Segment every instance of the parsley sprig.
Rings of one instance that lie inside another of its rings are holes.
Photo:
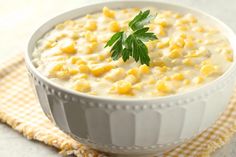
[[[130,34],[129,34],[125,32],[124,31],[115,33],[110,39],[105,46],[106,47],[112,47],[110,52],[113,54],[111,56],[113,60],[118,60],[121,56],[124,62],[125,62],[131,57],[133,57],[136,62],[140,61],[141,64],[144,64],[149,65],[150,61],[150,57],[148,55],[148,49],[146,45],[143,43],[152,40],[156,40],[157,38],[155,34],[151,32],[148,32],[149,28],[144,26],[149,23],[156,16],[150,15],[150,10],[147,10],[143,12],[141,10],[137,16],[135,16],[133,20],[129,22],[129,26],[132,30]]]

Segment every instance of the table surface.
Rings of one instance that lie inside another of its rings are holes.
[[[28,38],[29,38],[31,33],[40,25],[47,20],[54,16],[58,14],[77,7],[81,5],[86,4],[86,0],[66,0],[68,1],[60,0],[13,0],[0,0],[0,47],[0,61],[16,53],[23,52],[26,46]],[[4,124],[0,124],[0,156],[23,157],[41,157],[45,156],[50,157],[60,157],[56,150],[50,147],[44,145],[38,142],[28,140],[21,135]],[[181,0],[181,4],[193,7],[198,8],[215,16],[226,23],[228,25],[236,32],[236,22],[234,17],[236,14],[236,1],[234,0]],[[236,134],[230,142],[220,149],[215,152],[212,157],[236,157]],[[180,0],[162,0],[164,1],[177,3]],[[103,1],[101,0],[90,0],[90,2],[99,1]]]

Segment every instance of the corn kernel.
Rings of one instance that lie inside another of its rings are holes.
[[[120,30],[120,26],[118,22],[116,21],[112,21],[110,24],[110,28],[109,26],[110,30],[110,31],[115,32],[119,32]]]
[[[133,89],[137,90],[141,90],[142,88],[142,83],[137,83],[139,84],[135,84],[133,87]]]
[[[148,84],[154,84],[156,81],[154,77],[152,76],[151,76],[148,81]]]
[[[161,66],[159,70],[161,71],[159,72],[166,72],[169,68],[167,66],[163,66],[162,67]]]
[[[128,74],[133,75],[137,77],[139,77],[139,72],[138,68],[131,68],[133,69],[129,69],[127,73]]]
[[[97,77],[102,75],[107,72],[111,70],[113,67],[112,65],[103,65],[103,66],[92,68],[91,71],[92,74]]]
[[[197,22],[197,18],[195,17],[191,14],[188,14],[184,16],[184,20],[185,19],[190,22],[195,23]]]
[[[63,65],[63,63],[59,63],[55,65],[50,69],[50,71],[51,73],[62,70],[63,68],[64,63]]]
[[[168,76],[164,76],[163,79],[165,81],[170,81],[172,79]]]
[[[178,58],[182,56],[182,50],[180,49],[172,49],[174,50],[170,51],[169,57],[172,59]]]
[[[109,9],[110,8],[104,7],[103,10],[103,15],[110,18],[114,18],[115,16],[115,12],[114,11]]]
[[[151,66],[160,66],[158,67],[166,66],[165,62],[161,60],[155,60],[155,59],[151,61]]]
[[[233,56],[231,55],[225,55],[226,60],[229,62],[233,62]]]
[[[69,39],[67,40],[65,40],[61,43],[60,48],[62,51],[68,54],[72,54],[76,53],[76,50],[75,45],[76,45],[74,41]]]
[[[85,37],[88,42],[96,42],[97,40],[97,39],[92,33],[88,31],[87,33],[86,31]]]
[[[159,80],[158,82],[157,80],[156,89],[160,92],[169,93],[171,91],[169,87],[168,86],[165,81],[161,80]]]
[[[216,69],[215,68],[214,66],[210,64],[205,64],[207,65],[203,65],[200,70],[201,74],[206,75],[204,76],[208,76],[214,73]]]
[[[93,31],[97,29],[97,22],[95,21],[88,21],[85,26],[86,29],[90,31]]]
[[[74,68],[70,68],[69,71],[70,74],[73,75],[77,74],[79,71],[78,70]]]
[[[166,34],[166,33],[163,26],[160,25],[157,33],[158,36],[165,36]]]
[[[78,80],[77,80],[74,86],[74,89],[80,92],[89,92],[91,89],[90,83],[86,80],[82,79]]]
[[[193,81],[194,83],[199,84],[203,82],[204,80],[204,78],[200,76],[196,77],[193,79]]]
[[[173,75],[172,78],[173,80],[180,81],[184,80],[184,75],[181,73],[177,73]]]
[[[188,27],[186,26],[178,26],[177,29],[181,31],[187,31],[188,29]]]
[[[89,73],[90,72],[90,68],[86,65],[82,65],[84,64],[80,65],[79,66],[79,71],[82,73]]]
[[[74,64],[79,65],[86,65],[87,63],[83,60],[82,59],[75,62],[77,63]]]
[[[122,68],[119,68],[111,70],[111,73],[110,71],[107,75],[106,73],[105,79],[113,82],[123,78],[125,75],[125,70]]]
[[[166,39],[161,41],[157,43],[157,46],[160,50],[160,48],[164,48],[169,46],[169,38]]]
[[[70,76],[70,74],[68,70],[61,70],[63,71],[58,71],[56,74],[57,77],[61,79],[68,79]]]
[[[137,81],[138,83],[138,78],[135,76],[131,74],[129,75],[127,75],[125,79],[127,81],[131,83],[132,84],[136,83]]]
[[[184,59],[183,59],[182,63],[187,66],[193,66],[193,62],[191,58],[186,58]]]
[[[194,47],[194,43],[193,40],[191,40],[187,39],[185,42],[185,46],[188,48],[193,48]]]
[[[104,61],[105,59],[105,55],[102,55],[102,54],[98,56],[100,61]]]
[[[119,94],[130,94],[132,91],[132,84],[130,82],[123,80],[119,81],[118,81],[116,85],[117,91]]]
[[[97,42],[93,42],[89,43],[86,47],[86,53],[88,54],[95,53],[93,52],[97,49],[98,43]]]
[[[205,32],[205,29],[201,26],[197,26],[199,27],[194,27],[192,30],[195,32],[201,32],[199,33]]]
[[[70,59],[70,63],[73,64],[74,64],[79,60],[80,60],[82,59],[76,56],[72,56]]]
[[[140,73],[145,74],[149,74],[150,73],[150,69],[145,63],[143,66],[142,64],[139,68]]]
[[[157,24],[158,24],[163,27],[167,27],[168,25],[167,21],[164,19],[159,19],[158,21],[157,19]]]
[[[183,82],[184,85],[188,85],[192,82],[188,79],[185,79]]]

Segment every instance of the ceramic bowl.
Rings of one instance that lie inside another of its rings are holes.
[[[32,54],[36,41],[40,38],[57,24],[69,19],[73,19],[91,13],[100,11],[105,6],[114,9],[132,7],[147,7],[149,6],[176,11],[184,13],[191,13],[216,26],[227,36],[233,48],[236,53],[236,38],[231,29],[217,19],[198,10],[178,5],[147,0],[135,1],[125,1],[114,1],[98,3],[81,7],[77,9],[62,14],[50,20],[40,27],[32,36],[29,42],[27,52],[25,56],[26,64],[40,103],[45,114],[62,130],[80,142],[93,148],[102,151],[110,153],[131,156],[143,156],[153,154],[160,154],[175,147],[199,134],[212,125],[226,108],[232,94],[235,82],[236,72],[236,66],[235,61],[232,65],[221,77],[196,89],[187,92],[174,95],[157,98],[139,99],[124,99],[93,96],[80,93],[61,87],[48,79],[39,72],[32,63]]]

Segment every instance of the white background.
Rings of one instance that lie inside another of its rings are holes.
[[[101,1],[103,0],[0,0],[0,62],[6,58],[15,53],[23,52],[27,44],[27,40],[36,28],[44,22],[54,16],[58,14],[77,7],[81,5],[90,2]],[[0,124],[0,157],[60,157],[54,149],[44,145],[37,142],[29,141],[13,130],[4,124]],[[215,16],[226,23],[228,25],[236,32],[236,0],[161,0],[163,1],[179,3],[189,6],[193,7],[198,8]],[[236,157],[236,135],[231,142],[223,147],[223,148],[214,153],[213,157]]]

